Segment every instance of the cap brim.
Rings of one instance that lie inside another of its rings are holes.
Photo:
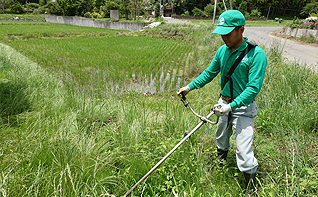
[[[235,27],[229,27],[217,26],[216,29],[211,33],[214,34],[224,35],[228,34],[233,31]]]

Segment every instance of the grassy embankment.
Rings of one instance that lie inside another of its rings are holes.
[[[40,52],[45,47],[37,49],[38,57],[30,52],[43,37],[38,37],[26,40],[2,41],[16,49],[1,45],[0,62],[1,120],[0,169],[0,191],[2,196],[19,196],[23,195],[40,196],[99,196],[111,194],[121,196],[170,150],[183,136],[185,130],[192,129],[199,121],[184,107],[175,94],[175,90],[149,96],[128,91],[117,94],[94,89],[96,94],[87,94],[85,82],[91,83],[84,78],[80,84],[77,79],[67,80],[59,75],[69,76],[75,68],[62,69],[52,68],[50,62],[58,53],[54,46],[73,43],[86,52],[95,55],[93,48],[81,45],[79,40],[92,39],[86,36],[82,38],[74,38],[73,42],[69,42],[69,38],[58,38],[55,36],[44,39],[51,43],[58,39],[55,45],[49,45],[51,52],[45,60]],[[318,185],[317,160],[318,101],[316,96],[318,92],[318,76],[294,62],[282,62],[281,49],[277,48],[266,50],[269,62],[263,88],[257,99],[260,114],[256,119],[256,129],[254,143],[254,149],[260,164],[258,180],[260,196],[312,196],[316,194]],[[223,168],[217,165],[214,134],[216,126],[206,125],[199,130],[133,192],[132,196],[243,196],[243,178],[235,164],[235,140],[231,140],[232,145],[227,162]],[[162,37],[179,37],[174,32],[193,33],[185,40],[193,45],[193,51],[189,57],[189,64],[196,65],[185,70],[195,76],[208,64],[214,51],[221,42],[217,37],[212,37],[209,28],[202,26],[192,31],[190,27],[171,26],[166,24],[157,29],[142,33],[143,36]],[[207,114],[211,106],[216,102],[219,91],[219,81],[215,80],[204,88],[191,92],[188,97],[194,109],[201,114]],[[69,64],[68,56],[60,56],[62,67]],[[81,53],[74,53],[74,60],[83,58]],[[109,31],[105,37],[114,34],[114,39],[119,32]],[[208,163],[212,163],[212,169],[207,172],[205,168]],[[34,47],[26,46],[21,50],[23,41]],[[65,32],[74,26],[63,26]],[[101,66],[91,61],[90,65]],[[94,82],[99,85],[98,77]],[[126,38],[137,39],[128,35]],[[65,53],[72,53],[65,48]],[[211,50],[211,42],[215,45]],[[42,41],[42,45],[49,46]],[[30,59],[21,54],[26,54]],[[99,36],[95,39],[103,39]],[[133,45],[128,42],[127,46]]]

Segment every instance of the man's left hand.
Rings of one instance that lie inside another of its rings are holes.
[[[231,111],[232,111],[232,109],[230,105],[231,104],[227,104],[222,103],[214,105],[215,113],[217,116],[222,116]]]

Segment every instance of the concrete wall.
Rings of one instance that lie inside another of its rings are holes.
[[[71,25],[84,26],[91,27],[104,28],[122,30],[126,30],[135,31],[143,29],[146,26],[150,24],[148,23],[140,22],[125,22],[117,21],[119,22],[109,21],[96,21],[92,19],[82,17],[68,16],[57,16],[47,15],[46,17],[45,15],[46,22],[59,23],[69,24]]]
[[[304,29],[294,28],[286,27],[285,32],[285,34],[291,36],[299,38],[303,36],[303,37],[310,38],[308,37],[313,36],[315,40],[318,40],[318,30],[308,29]]]

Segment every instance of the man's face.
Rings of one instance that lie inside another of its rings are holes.
[[[225,44],[234,51],[235,49],[239,47],[243,40],[243,36],[242,35],[244,31],[244,26],[243,26],[238,29],[235,28],[233,31],[228,34],[224,35],[221,35],[222,38]]]

